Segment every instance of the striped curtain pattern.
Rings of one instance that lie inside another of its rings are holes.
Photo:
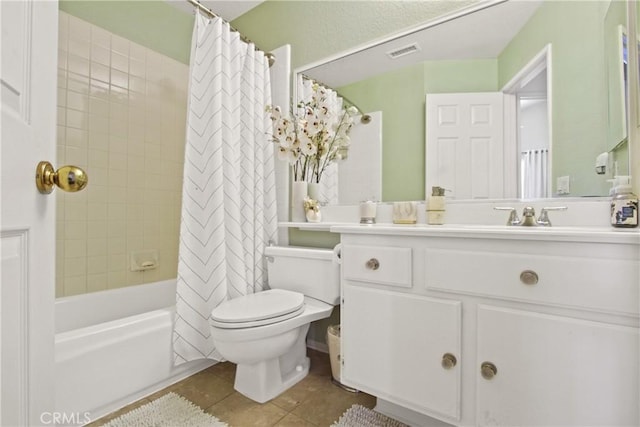
[[[212,310],[223,301],[262,290],[267,286],[266,265],[263,255],[265,246],[276,239],[277,229],[273,144],[267,139],[271,124],[264,107],[272,102],[268,64],[263,53],[255,50],[253,45],[241,41],[237,32],[230,31],[229,25],[218,18],[211,20],[197,13],[193,32],[190,71],[189,96],[180,236],[175,325],[173,339],[175,364],[205,358],[220,360],[221,356],[216,352],[210,334],[209,317]]]
[[[543,198],[550,197],[548,189],[549,180],[548,173],[548,149],[535,149],[521,152],[521,197],[526,199],[537,198]]]

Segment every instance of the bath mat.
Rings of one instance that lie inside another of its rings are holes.
[[[408,427],[407,425],[363,406],[358,404],[355,404],[349,408],[331,427]]]
[[[118,417],[104,425],[104,427],[173,427],[177,426],[184,427],[228,427],[228,424],[220,421],[216,418],[206,413],[200,408],[188,400],[172,392],[163,396]]]

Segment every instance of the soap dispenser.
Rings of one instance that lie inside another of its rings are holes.
[[[614,180],[613,195],[611,202],[611,223],[613,227],[630,228],[638,226],[638,197],[632,193],[632,189],[629,176],[616,176]]]
[[[438,186],[432,186],[432,194],[428,197],[427,202],[427,220],[428,224],[433,225],[440,225],[444,224],[445,200],[445,195],[444,197],[445,189]]]

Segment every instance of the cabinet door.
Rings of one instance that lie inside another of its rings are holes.
[[[342,322],[342,344],[343,366],[342,379],[344,383],[418,412],[433,411],[459,420],[460,376],[460,354],[461,302],[434,299],[415,295],[346,284],[343,289]],[[456,358],[455,366],[443,367],[443,356],[447,353]]]
[[[615,426],[638,425],[639,334],[637,328],[627,327],[529,312],[486,306],[478,306],[477,391],[477,425],[596,426]],[[485,379],[481,374],[481,365],[485,362],[493,363],[498,371],[492,379]]]

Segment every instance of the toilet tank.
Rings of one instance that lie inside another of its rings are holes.
[[[269,285],[271,289],[282,289],[300,292],[307,296],[320,300],[332,305],[338,305],[340,294],[340,266],[333,259],[333,249],[318,249],[298,247],[288,247],[270,246],[265,248],[265,254],[267,261]]]

